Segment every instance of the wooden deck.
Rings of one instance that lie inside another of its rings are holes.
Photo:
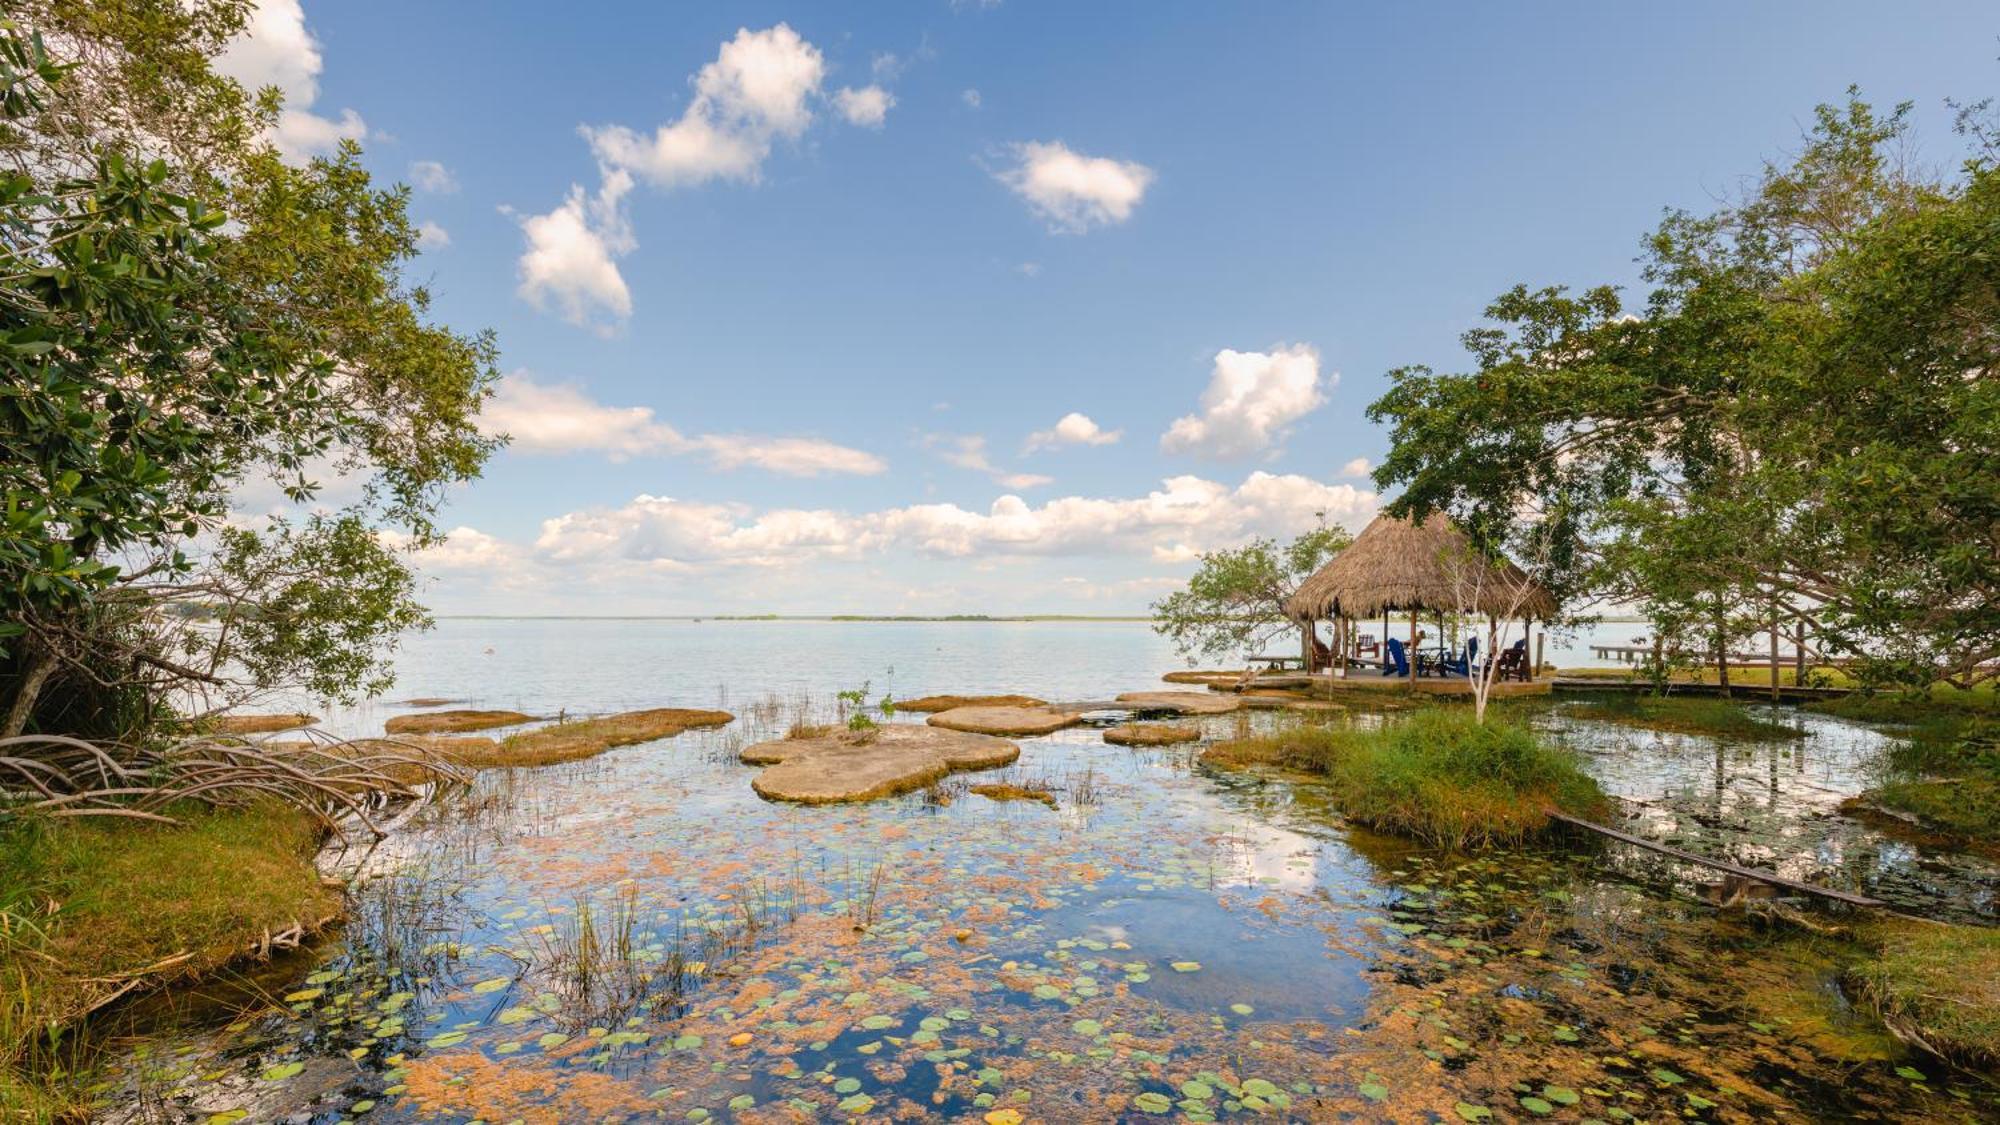
[[[1367,673],[1341,677],[1322,674],[1279,673],[1259,675],[1242,686],[1249,689],[1283,689],[1326,692],[1410,693],[1449,696],[1473,696],[1473,687],[1464,677],[1391,677]],[[1494,683],[1491,698],[1549,694],[1552,680],[1543,679],[1529,682],[1505,681]],[[1237,690],[1233,685],[1211,684],[1211,690],[1222,691]]]

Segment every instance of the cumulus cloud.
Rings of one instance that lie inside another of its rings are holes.
[[[966,88],[961,95],[961,99],[967,107],[976,110],[982,108],[983,100],[980,90],[974,88]]]
[[[894,97],[880,86],[872,85],[860,88],[843,87],[834,94],[835,106],[849,123],[857,126],[880,129],[884,124],[888,110],[896,104]]]
[[[1355,526],[1374,512],[1376,495],[1350,486],[1258,471],[1234,488],[1194,476],[1175,476],[1144,496],[1128,498],[1065,497],[1034,506],[1014,495],[1000,496],[983,513],[948,504],[921,504],[860,513],[780,508],[756,513],[746,506],[642,495],[625,505],[568,513],[545,521],[532,547],[537,557],[551,564],[580,565],[606,558],[676,567],[792,564],[891,553],[912,553],[940,558],[1139,555],[1171,563],[1260,535],[1290,535],[1324,517]]]
[[[267,138],[285,159],[297,163],[331,152],[342,139],[365,140],[369,127],[353,109],[344,109],[334,118],[313,112],[323,61],[316,38],[307,27],[299,0],[259,0],[241,30],[212,61],[215,70],[253,92],[275,86],[283,96],[283,109]]]
[[[785,476],[809,477],[829,474],[874,475],[885,471],[888,465],[873,454],[816,438],[729,434],[685,434],[657,418],[650,406],[615,407],[599,403],[574,384],[544,384],[523,371],[509,375],[481,411],[479,425],[484,433],[509,435],[514,451],[544,454],[596,452],[618,461],[640,456],[697,455],[706,457],[715,468],[726,471],[748,466]]]
[[[434,221],[424,220],[418,227],[417,247],[421,250],[432,250],[445,248],[451,246],[451,239],[448,230]]]
[[[721,179],[755,180],[776,138],[797,138],[812,121],[811,99],[820,91],[826,70],[823,54],[784,23],[757,32],[742,27],[691,80],[696,94],[680,117],[644,135],[621,124],[582,129],[600,163],[609,169],[623,169],[658,187],[674,187]]]
[[[1210,382],[1200,401],[1200,413],[1179,417],[1161,439],[1163,451],[1220,459],[1241,457],[1264,452],[1283,440],[1292,424],[1327,401],[1322,389],[1319,357],[1316,349],[1304,344],[1275,347],[1271,352],[1240,352],[1226,348],[1217,353]]]
[[[1340,475],[1345,478],[1353,479],[1366,478],[1372,470],[1372,463],[1368,457],[1356,457],[1343,464],[1340,471]]]
[[[615,260],[637,246],[620,202],[631,185],[628,173],[612,174],[595,195],[587,195],[581,185],[573,185],[563,203],[551,212],[520,218],[527,246],[517,265],[520,295],[539,309],[556,311],[567,321],[609,333],[632,312],[630,291]]]
[[[1027,202],[1031,210],[1058,232],[1080,233],[1094,226],[1121,223],[1129,218],[1156,177],[1153,169],[1135,162],[1088,156],[1074,151],[1060,141],[1019,143],[1012,146],[1013,164],[994,173],[996,178]]]
[[[1007,471],[993,464],[987,452],[987,438],[976,435],[929,434],[924,439],[925,446],[933,450],[946,462],[957,467],[984,474],[1004,487],[1025,490],[1053,483],[1053,478],[1044,475]]]
[[[600,183],[593,193],[576,184],[556,209],[520,219],[527,243],[519,263],[520,295],[539,308],[555,311],[573,323],[610,331],[630,316],[633,300],[616,261],[638,246],[625,210],[628,192],[638,181],[666,190],[718,181],[756,182],[777,140],[800,138],[814,119],[814,105],[822,100],[827,65],[821,51],[784,23],[762,30],[739,29],[690,80],[694,93],[681,115],[646,132],[619,124],[580,127],[598,166]],[[895,98],[878,85],[843,89],[833,96],[835,108],[848,122],[880,128]]]
[[[1107,445],[1116,443],[1122,436],[1123,430],[1104,431],[1093,419],[1079,412],[1070,412],[1062,417],[1053,428],[1032,432],[1024,445],[1024,453],[1067,445]]]
[[[415,161],[410,166],[409,173],[412,184],[420,190],[437,194],[453,194],[460,188],[456,178],[449,168],[437,161]]]

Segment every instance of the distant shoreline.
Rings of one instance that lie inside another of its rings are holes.
[[[733,622],[960,623],[1082,622],[1151,622],[1148,616],[1036,614],[1012,615],[860,615],[856,614],[810,615],[775,614],[757,615],[733,614],[622,615],[434,614],[435,620],[534,620]]]
[[[1104,622],[1151,623],[1151,616],[1041,614],[997,615],[964,614],[938,616],[841,614],[820,615],[772,614],[582,615],[576,614],[433,614],[436,620],[461,620],[634,621],[725,622],[938,623],[1083,623]],[[1647,624],[1646,618],[1608,615],[1598,619],[1598,624]]]

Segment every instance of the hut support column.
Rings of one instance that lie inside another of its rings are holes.
[[[1540,633],[1536,634],[1532,617],[1528,624],[1528,629],[1534,640],[1531,647],[1534,653],[1534,663],[1530,671],[1529,680],[1537,679],[1543,666],[1544,648],[1546,637],[1546,626]]]
[[[1419,661],[1417,648],[1418,640],[1418,612],[1413,609],[1410,613],[1410,640],[1407,655],[1409,669],[1407,677],[1414,681]]]

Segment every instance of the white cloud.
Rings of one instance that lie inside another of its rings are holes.
[[[627,171],[661,188],[725,179],[755,181],[776,137],[797,138],[812,121],[811,99],[819,92],[826,71],[822,53],[782,22],[764,31],[739,30],[692,79],[696,94],[680,118],[658,127],[648,137],[620,124],[582,129],[601,165]]]
[[[1092,419],[1080,412],[1070,412],[1062,417],[1054,427],[1030,434],[1024,447],[1024,453],[1065,445],[1108,445],[1118,442],[1123,434],[1122,430],[1105,431]]]
[[[957,467],[984,474],[1004,487],[1022,490],[1044,486],[1053,482],[1053,478],[1039,474],[1011,472],[998,467],[991,462],[987,452],[987,438],[975,435],[928,434],[924,439],[924,445],[937,452],[941,459]]]
[[[618,462],[636,456],[673,455],[704,455],[716,469],[727,471],[748,466],[787,476],[811,477],[826,474],[874,475],[886,471],[887,464],[873,454],[816,438],[726,434],[685,435],[657,418],[649,406],[617,407],[600,404],[574,384],[542,384],[525,372],[510,373],[481,411],[478,424],[486,434],[509,434],[514,451],[549,454],[597,451]]]
[[[630,316],[633,301],[616,260],[637,248],[624,201],[635,181],[666,189],[722,181],[756,182],[777,139],[798,139],[812,122],[827,70],[823,53],[784,23],[757,32],[741,27],[690,80],[695,93],[681,115],[647,133],[619,124],[580,127],[601,174],[597,192],[587,194],[577,185],[555,210],[521,220],[528,243],[520,260],[521,295],[539,308],[553,308],[571,322],[607,331]],[[895,99],[873,85],[859,90],[843,89],[835,98],[836,106],[849,121],[879,128]]]
[[[1233,458],[1261,453],[1284,439],[1291,425],[1326,402],[1321,386],[1319,355],[1310,345],[1277,346],[1269,353],[1222,350],[1217,353],[1210,382],[1200,401],[1201,413],[1177,418],[1160,442],[1167,453],[1187,453],[1210,458]]]
[[[1345,478],[1354,479],[1365,478],[1371,473],[1372,463],[1368,457],[1356,457],[1343,464],[1340,471],[1340,475]]]
[[[549,213],[520,218],[527,246],[518,262],[519,294],[540,310],[554,308],[569,322],[608,331],[631,314],[631,294],[615,260],[637,246],[619,202],[631,183],[628,173],[613,173],[596,196],[586,196],[582,185],[573,185],[563,203]]]
[[[996,178],[1020,195],[1056,232],[1081,233],[1093,226],[1125,222],[1138,206],[1157,173],[1140,163],[1083,155],[1072,150],[1060,141],[1019,143],[1012,146],[1014,164],[995,173]]]
[[[421,250],[431,250],[447,248],[452,244],[448,230],[434,221],[424,220],[418,227],[417,247]]]
[[[412,184],[420,190],[437,194],[453,194],[460,188],[455,175],[442,163],[435,161],[415,161],[410,166],[409,173]]]
[[[977,110],[982,107],[983,99],[980,91],[975,88],[967,88],[961,93],[961,98],[965,105],[972,109]]]
[[[299,0],[260,0],[250,13],[243,30],[225,46],[212,62],[215,70],[253,92],[275,86],[283,96],[284,107],[268,139],[285,159],[296,163],[332,151],[342,139],[365,140],[369,128],[353,109],[343,109],[335,119],[312,112],[318,93],[318,80],[324,64],[317,41],[307,27]]]
[[[858,89],[843,87],[834,94],[835,105],[849,123],[857,126],[879,129],[883,127],[888,110],[896,104],[895,98],[880,86],[872,85]]]
[[[873,55],[871,61],[871,74],[877,82],[892,81],[901,76],[908,65],[906,61],[892,52],[883,51]]]
[[[1033,278],[1041,274],[1042,268],[1040,262],[1028,261],[1018,264],[1015,271],[1026,277]]]
[[[1034,506],[1013,495],[1000,496],[982,513],[949,504],[921,504],[856,514],[827,510],[777,509],[756,513],[742,504],[711,503],[642,495],[622,506],[569,513],[545,521],[532,548],[538,557],[553,564],[586,565],[605,558],[676,567],[795,564],[868,555],[913,553],[946,558],[1141,554],[1162,561],[1179,561],[1259,535],[1289,536],[1324,517],[1356,527],[1375,511],[1374,493],[1294,475],[1275,475],[1259,471],[1234,488],[1193,476],[1173,477],[1145,496],[1120,499],[1065,497]]]

